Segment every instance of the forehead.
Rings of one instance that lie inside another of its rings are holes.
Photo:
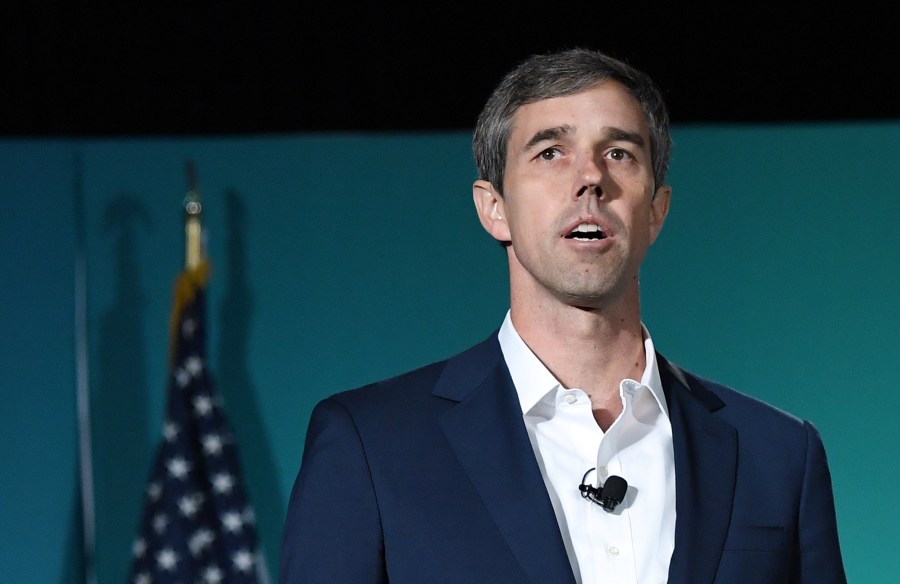
[[[571,128],[574,132],[587,134],[604,129],[615,128],[638,134],[643,137],[645,143],[649,145],[649,131],[646,117],[637,99],[621,84],[611,79],[596,84],[586,89],[573,94],[545,99],[530,103],[518,108],[512,118],[512,125],[508,143],[510,151],[528,142],[534,134],[550,128],[565,127]]]

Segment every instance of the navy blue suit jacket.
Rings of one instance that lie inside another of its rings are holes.
[[[290,501],[283,540],[280,581],[284,584],[313,583],[363,584],[376,583],[497,583],[574,584],[574,579],[552,507],[525,428],[517,396],[495,335],[453,358],[380,383],[330,397],[317,406],[310,421],[302,464]],[[823,584],[845,582],[836,526],[830,476],[821,439],[813,426],[735,391],[688,374],[658,356],[672,426],[676,477],[676,529],[669,583],[808,583]]]

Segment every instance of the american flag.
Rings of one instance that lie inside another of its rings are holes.
[[[255,517],[241,482],[235,442],[225,418],[220,397],[215,392],[206,365],[205,336],[205,284],[208,267],[204,262],[198,268],[184,272],[177,282],[172,318],[172,341],[166,417],[159,446],[147,488],[140,532],[132,547],[131,584],[179,583],[184,584],[255,583],[265,581],[265,570],[257,554]]]

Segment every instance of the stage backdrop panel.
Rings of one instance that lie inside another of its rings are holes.
[[[440,359],[483,339],[499,326],[508,304],[504,251],[479,228],[469,188],[475,176],[466,132],[433,134],[260,136],[239,138],[0,140],[0,211],[3,396],[0,453],[8,468],[0,482],[4,526],[0,541],[0,565],[10,582],[76,582],[81,567],[75,391],[74,266],[78,228],[84,228],[88,276],[88,324],[96,502],[98,574],[102,583],[125,581],[148,473],[163,419],[172,282],[183,264],[182,198],[186,189],[185,160],[196,162],[213,273],[209,288],[210,366],[233,428],[271,575],[276,577],[281,527],[311,408],[324,396]],[[900,514],[893,502],[900,471],[894,461],[898,376],[889,352],[899,339],[900,239],[893,223],[900,210],[896,172],[900,123],[677,128],[670,181],[674,188],[670,217],[643,270],[644,320],[660,350],[677,363],[814,421],[828,447],[849,580],[875,583],[900,570],[891,542],[900,541]]]

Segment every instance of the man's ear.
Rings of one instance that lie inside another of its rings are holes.
[[[480,222],[486,231],[499,242],[509,242],[511,238],[509,229],[506,219],[505,200],[490,182],[478,179],[473,183],[473,199]]]
[[[670,185],[662,185],[657,189],[651,202],[650,217],[650,225],[651,243],[655,241],[661,231],[664,222],[669,210],[672,189]]]

